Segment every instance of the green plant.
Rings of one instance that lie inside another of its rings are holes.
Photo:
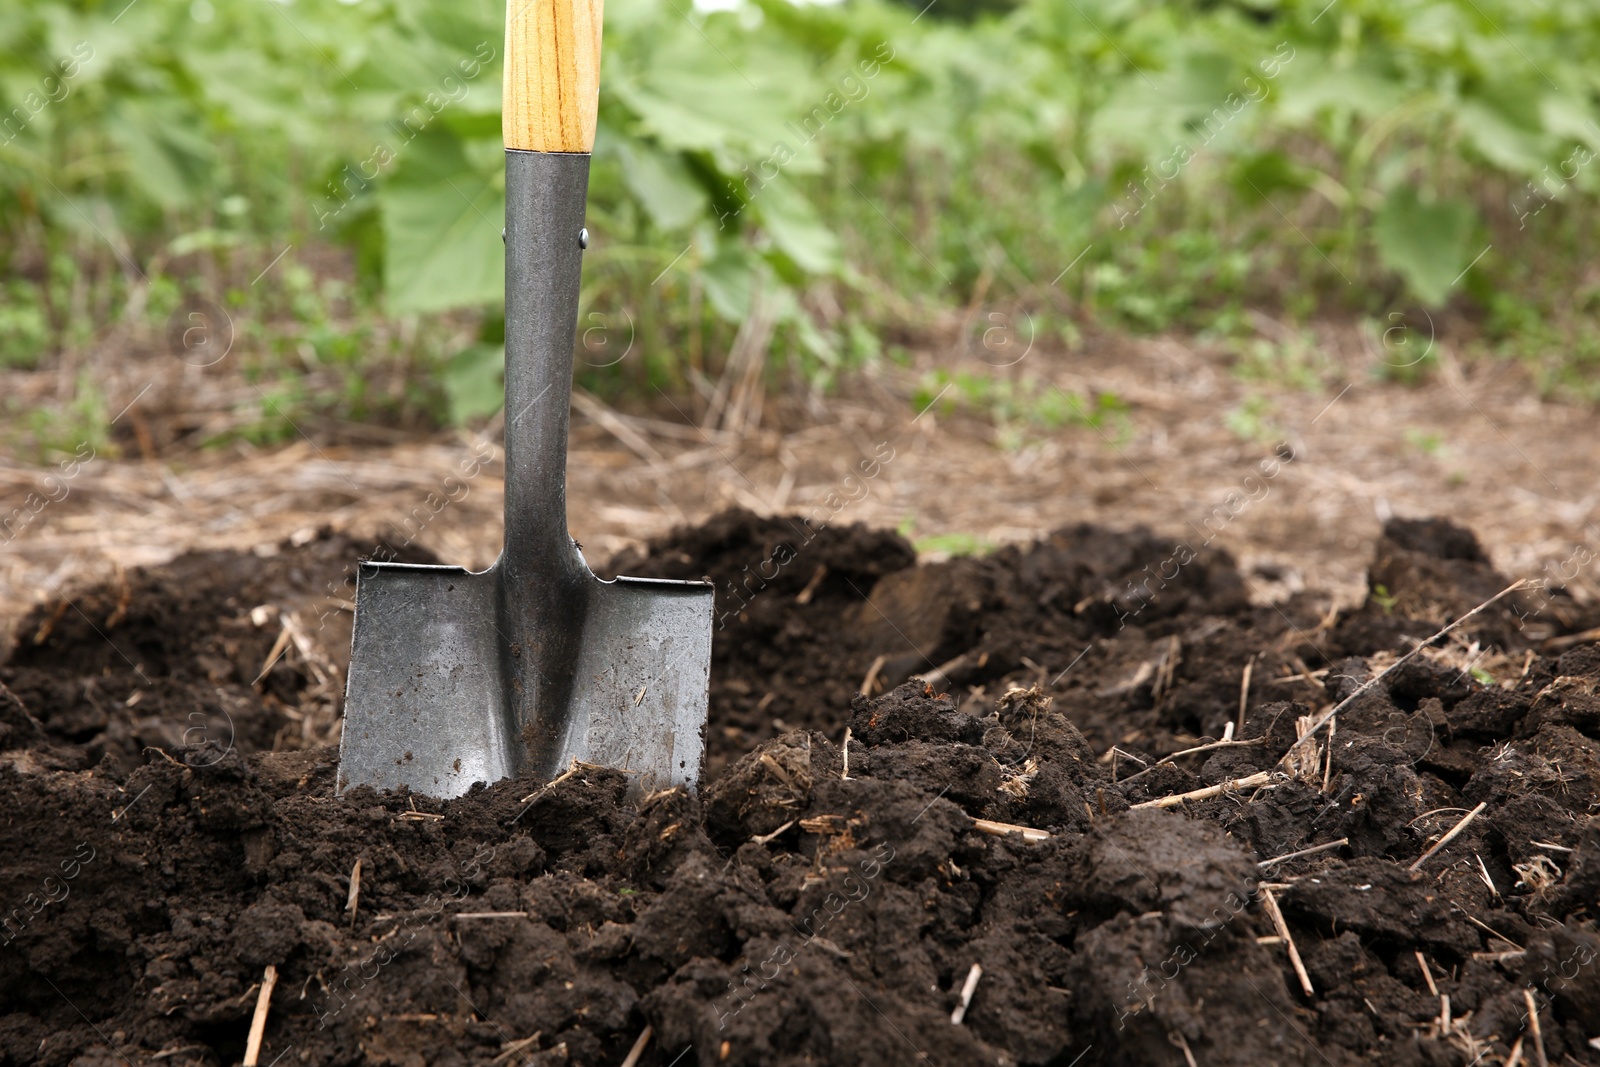
[[[1251,394],[1237,407],[1229,411],[1224,417],[1224,425],[1242,441],[1273,442],[1284,440],[1284,431],[1269,420],[1273,405],[1270,399],[1260,394]]]
[[[933,407],[948,413],[963,409],[981,414],[994,426],[997,444],[1010,452],[1022,447],[1035,436],[1073,425],[1101,429],[1114,427],[1119,438],[1130,432],[1126,403],[1109,391],[1090,398],[1069,392],[1047,381],[1031,376],[1015,378],[937,369],[926,374],[912,398],[917,412]]]
[[[1233,371],[1242,380],[1279,382],[1309,391],[1321,390],[1333,370],[1322,356],[1316,337],[1307,331],[1298,331],[1280,340],[1273,340],[1263,337],[1254,337],[1238,345],[1239,356]]]
[[[28,369],[34,368],[45,353],[50,331],[40,287],[27,281],[11,280],[3,284],[4,299],[0,301],[0,367],[17,367]]]
[[[1445,450],[1445,441],[1443,436],[1437,432],[1420,430],[1415,428],[1407,428],[1404,435],[1405,443],[1427,457],[1441,457]]]
[[[950,557],[985,555],[993,551],[998,546],[980,535],[956,532],[920,538],[913,542],[916,551],[921,555],[934,554]]]
[[[915,345],[933,311],[996,299],[1035,306],[1068,336],[1092,318],[1135,330],[1208,329],[1240,339],[1242,308],[1271,307],[1292,324],[1330,313],[1383,317],[1399,306],[1479,302],[1499,348],[1528,360],[1550,390],[1592,395],[1600,353],[1582,311],[1555,305],[1586,258],[1600,184],[1600,116],[1587,57],[1600,47],[1600,10],[1585,0],[1358,0],[1192,5],[1055,0],[968,4],[957,21],[876,0],[833,6],[750,0],[726,12],[617,0],[606,8],[605,69],[592,177],[585,312],[630,322],[635,343],[624,360],[580,367],[592,389],[683,390],[694,375],[717,375],[742,325],[766,323],[769,379],[823,389],[847,367],[879,358],[884,334]],[[317,366],[347,369],[339,388],[307,392],[310,408],[368,420],[426,408],[438,419],[480,418],[494,394],[493,331],[501,295],[499,77],[503,6],[496,0],[379,0],[358,4],[131,4],[85,0],[16,0],[0,19],[0,260],[9,276],[0,313],[0,365],[43,366],[147,301],[168,281],[225,283],[289,375],[301,372],[300,341],[277,343],[278,324],[338,307],[327,327],[372,326],[354,350],[311,336]],[[321,298],[283,269],[333,244],[352,265],[343,294]],[[1313,359],[1285,344],[1246,358],[1304,385],[1321,372]],[[398,365],[435,376],[425,389],[373,391],[361,377],[389,378]],[[436,352],[386,340],[426,319]],[[252,279],[287,247],[295,251],[258,285]]]
[[[87,444],[94,454],[110,453],[109,426],[106,399],[92,375],[85,371],[77,375],[75,392],[71,402],[60,407],[42,407],[28,411],[23,419],[35,458],[41,462],[51,460],[60,455],[82,454],[80,450]]]

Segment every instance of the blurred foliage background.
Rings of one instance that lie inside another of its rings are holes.
[[[1316,379],[1314,322],[1359,320],[1380,333],[1398,308],[1449,317],[1480,352],[1527,359],[1546,387],[1594,399],[1600,342],[1590,324],[1600,286],[1589,252],[1600,172],[1600,8],[1587,0],[933,0],[848,0],[833,7],[758,0],[711,12],[683,0],[607,0],[600,122],[592,181],[579,384],[608,396],[664,392],[706,399],[729,373],[785,389],[826,390],[846,369],[937,345],[977,307],[1025,307],[1042,342],[1072,347],[1084,328],[1190,332],[1239,349],[1242,365],[1264,376]],[[65,384],[63,410],[103,418],[95,361],[133,336],[168,337],[175,314],[198,298],[228,309],[240,367],[268,398],[246,434],[272,441],[306,410],[405,427],[478,420],[499,406],[502,171],[499,120],[503,6],[487,0],[192,0],[9,0],[0,11],[0,365],[54,371]],[[1259,311],[1286,325],[1290,336],[1264,343],[1251,318]]]

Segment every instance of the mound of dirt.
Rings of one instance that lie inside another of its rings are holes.
[[[1214,549],[1178,549],[1143,530],[1116,532],[1085,525],[1065,529],[1027,550],[1007,547],[991,557],[958,559],[918,568],[911,545],[896,534],[856,526],[813,529],[800,519],[764,518],[735,509],[700,527],[683,529],[613,561],[608,573],[711,581],[717,590],[708,773],[712,776],[755,744],[791,729],[819,729],[838,736],[858,691],[881,692],[916,674],[957,685],[980,705],[1021,670],[1053,678],[1093,645],[1075,675],[1098,678],[1091,691],[1107,689],[1106,677],[1126,665],[1135,674],[1150,657],[1150,645],[1197,621],[1204,629],[1253,625],[1244,587],[1230,556]],[[1134,705],[1149,676],[1122,689]],[[1284,621],[1268,611],[1267,625],[1281,627]]]
[[[40,710],[50,762],[64,769],[86,769],[108,759],[123,773],[145,763],[146,750],[209,743],[247,753],[325,741],[336,733],[344,667],[348,661],[356,562],[367,557],[418,563],[438,562],[427,550],[360,543],[323,530],[307,542],[284,545],[272,556],[214,550],[183,555],[165,567],[128,572],[119,582],[60,597],[29,614],[6,658],[0,678],[24,707]]]
[[[622,773],[587,768],[557,783],[502,781],[451,801],[361,789],[335,799],[332,735],[302,728],[337,697],[349,629],[337,585],[361,549],[332,536],[268,556],[192,556],[34,614],[0,668],[0,1064],[237,1063],[264,1005],[262,1064],[617,1064],[643,1039],[638,1064],[1431,1064],[1600,1062],[1600,932],[1600,651],[1580,641],[1547,656],[1525,626],[1530,604],[1507,600],[1385,674],[1451,611],[1472,607],[1507,585],[1458,527],[1392,528],[1375,552],[1374,597],[1354,612],[1328,615],[1310,598],[1260,607],[1226,553],[1171,545],[1145,533],[1069,527],[1031,548],[923,567],[895,534],[730,513],[612,564],[615,570],[718,584],[708,779],[697,796],[671,790],[632,804]],[[1539,624],[1559,634],[1589,621],[1544,610]]]

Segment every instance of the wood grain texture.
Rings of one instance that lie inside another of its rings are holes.
[[[503,135],[506,148],[546,152],[590,152],[593,146],[597,113],[602,24],[603,0],[508,0],[503,107]]]

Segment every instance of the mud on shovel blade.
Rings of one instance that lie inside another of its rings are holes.
[[[505,545],[489,570],[367,562],[360,565],[338,784],[340,792],[361,784],[448,797],[505,777],[554,777],[576,759],[629,771],[636,791],[697,782],[704,749],[712,628],[712,588],[703,584],[624,577],[607,583],[591,573],[566,526],[565,469],[593,104],[584,123],[528,123],[529,91],[516,96],[512,82],[538,78],[532,65],[562,63],[562,48],[598,49],[598,31],[571,39],[571,25],[534,27],[564,39],[539,49],[513,23],[507,34]],[[551,96],[557,109],[571,106],[571,92]]]

